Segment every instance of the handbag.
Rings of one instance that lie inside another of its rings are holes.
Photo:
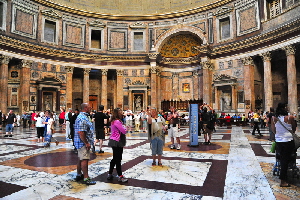
[[[295,149],[298,149],[300,146],[300,137],[292,131],[288,129],[287,128],[279,119],[278,120],[282,126],[292,134],[295,146]]]
[[[122,147],[126,146],[126,135],[121,133],[120,134],[120,141],[112,140],[114,139],[109,139],[108,146],[113,147]]]

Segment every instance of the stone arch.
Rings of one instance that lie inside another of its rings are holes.
[[[204,32],[199,29],[195,27],[189,26],[184,26],[180,28],[177,28],[171,29],[162,34],[158,39],[155,44],[154,50],[157,52],[159,52],[159,50],[167,39],[177,33],[184,32],[188,32],[193,34],[199,37],[203,42],[203,44],[207,44],[207,39],[205,37]]]

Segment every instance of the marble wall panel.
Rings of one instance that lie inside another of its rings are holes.
[[[82,92],[83,90],[83,80],[82,79],[74,78],[73,81],[73,92]]]
[[[66,42],[72,44],[72,43],[75,44],[79,45],[81,44],[81,40],[83,36],[82,35],[82,28],[80,27],[78,27],[70,25],[66,25]]]
[[[108,50],[113,51],[127,51],[127,29],[110,29],[109,32],[109,41]]]
[[[33,33],[33,26],[34,16],[28,13],[22,12],[24,11],[16,10],[16,19],[15,24],[16,22],[16,26],[15,30],[18,31],[32,35]]]

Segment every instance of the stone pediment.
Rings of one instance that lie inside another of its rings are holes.
[[[105,24],[100,20],[95,20],[87,23],[89,24],[89,25],[93,27],[98,27],[103,28],[107,25]]]
[[[233,11],[233,8],[231,7],[221,7],[220,10],[219,8],[215,14],[216,16],[220,16],[228,14]]]
[[[236,84],[237,80],[237,78],[226,74],[221,74],[219,75],[215,75],[213,81],[214,86],[221,86],[228,85],[232,85]]]
[[[137,22],[135,23],[131,25],[130,24],[130,28],[137,29],[144,29],[148,26],[147,25],[141,22]]]
[[[48,9],[46,10],[41,10],[42,15],[48,16],[48,17],[56,19],[60,19],[62,17],[60,15],[53,10],[52,9]]]

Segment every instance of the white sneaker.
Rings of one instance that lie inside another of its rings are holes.
[[[179,144],[178,143],[177,150],[180,150],[181,149],[181,145]]]
[[[170,148],[171,149],[175,149],[175,145],[171,145]]]

